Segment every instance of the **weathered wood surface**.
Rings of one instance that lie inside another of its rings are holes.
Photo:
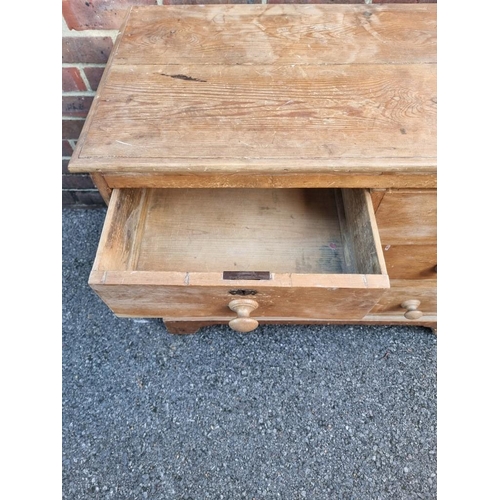
[[[365,190],[341,190],[321,189],[272,190],[268,189],[170,189],[114,189],[93,270],[105,273],[96,280],[112,284],[112,273],[116,272],[122,283],[176,285],[235,284],[244,280],[223,280],[223,271],[267,271],[271,274],[270,286],[323,286],[357,288],[388,286],[387,276],[369,193]],[[348,267],[345,256],[345,241],[349,242],[352,263]],[[129,271],[120,277],[120,271]]]
[[[139,188],[143,187],[158,188],[235,188],[239,187],[252,188],[312,188],[316,187],[363,188],[435,188],[437,184],[437,174],[414,174],[402,172],[379,173],[375,175],[369,173],[353,175],[347,172],[333,172],[320,174],[312,172],[302,173],[259,174],[243,172],[237,173],[174,174],[149,172],[135,173],[109,173],[104,176],[107,184],[113,188]]]
[[[437,276],[437,245],[385,245],[383,248],[383,254],[388,273],[391,279],[408,279],[423,280],[428,279],[435,280]]]
[[[199,318],[232,317],[227,304],[236,297],[249,295],[259,301],[259,317],[360,319],[372,308],[389,284],[378,237],[370,196],[367,190],[344,191],[342,198],[338,190],[309,189],[289,190],[250,189],[246,190],[205,190],[115,189],[112,194],[110,206],[89,283],[116,314],[136,316],[175,318],[181,322],[185,316]],[[269,279],[225,279],[225,270],[256,271],[269,270]],[[341,232],[345,233],[353,252],[352,265],[345,269]],[[344,205],[349,215],[340,225],[338,219],[344,217],[335,207]]]
[[[380,237],[383,246],[388,245],[437,245],[437,190],[411,190],[397,189],[386,191],[376,210],[376,214]]]
[[[164,6],[132,10],[128,24],[114,50],[112,67],[108,71],[96,97],[70,166],[73,172],[97,171],[106,174],[228,175],[241,173],[268,176],[279,174],[304,174],[361,173],[372,175],[406,173],[436,175],[436,109],[435,6],[361,6],[329,5],[217,6],[193,8]],[[244,55],[237,47],[246,47]]]
[[[117,315],[137,317],[161,317],[172,330],[185,334],[207,323],[222,323],[236,317],[227,305],[238,295],[255,299],[260,305],[252,316],[261,323],[370,323],[435,325],[437,308],[435,272],[436,240],[436,5],[309,5],[249,5],[163,6],[132,8],[119,35],[68,169],[74,172],[90,172],[106,197],[112,188],[109,211],[89,283]],[[274,189],[242,196],[223,194],[221,188],[235,188],[387,188],[352,198],[348,192],[343,203],[327,203],[322,195],[308,201],[283,193],[273,202]],[[226,279],[225,242],[233,247],[242,240],[238,256],[254,270],[236,264],[236,270],[270,271],[270,280]],[[344,249],[343,265],[329,267],[319,251],[326,240]],[[413,321],[405,319],[401,302],[418,299],[423,316]],[[220,188],[198,195],[199,207],[183,200],[182,188]],[[148,188],[177,188],[161,196]],[[301,257],[316,263],[301,268]],[[237,211],[244,210],[244,217],[229,218]],[[269,217],[272,208],[285,211]],[[222,201],[217,209],[210,199]],[[286,220],[291,213],[299,222]]]
[[[351,259],[353,263],[353,268],[359,273],[359,269],[368,274],[388,274],[385,265],[371,198],[368,190],[352,189],[343,189],[342,194],[345,217],[345,222],[346,228],[344,231],[350,241],[348,247],[352,249]]]
[[[343,272],[344,253],[340,238],[338,216],[335,209],[335,191],[318,189],[273,190],[269,189],[181,189],[163,190],[147,190],[151,195],[151,202],[145,209],[145,226],[136,271],[187,271],[191,272],[256,271],[269,271],[273,273],[322,273],[335,274]]]
[[[112,191],[112,188],[107,184],[106,180],[102,174],[95,172],[90,174],[91,179],[98,190],[106,205],[109,205],[110,200]]]
[[[437,284],[435,280],[401,280],[393,279],[391,282],[391,288],[384,291],[379,301],[369,313],[370,317],[375,317],[378,315],[385,317],[396,317],[403,320],[405,311],[401,306],[404,301],[416,299],[420,301],[419,310],[427,317],[432,316],[436,317],[437,311]],[[408,322],[413,323],[410,319]]]
[[[132,251],[140,234],[139,228],[141,219],[142,210],[145,194],[145,190],[127,190],[126,192],[118,190],[113,190],[110,201],[94,262],[93,270],[126,270],[130,268]]]
[[[194,172],[221,171],[291,172],[353,169],[362,173],[375,168],[380,172],[405,170],[410,167],[430,173],[435,162],[436,74],[434,65],[349,65],[351,66],[217,67],[212,66],[163,68],[155,66],[116,66],[109,73],[105,94],[100,99],[93,117],[94,126],[87,132],[79,158],[83,160],[93,160],[102,171],[132,172],[149,167],[159,171],[181,172],[186,169]],[[195,82],[171,77],[180,73],[200,80]]]
[[[236,287],[215,286],[215,281],[204,287],[193,285],[168,286],[163,285],[116,284],[111,286],[108,282],[102,283],[92,278],[90,285],[115,314],[139,317],[159,317],[183,321],[197,318],[198,321],[216,319],[229,320],[235,317],[235,313],[229,309],[229,304],[235,297],[228,293]],[[384,288],[339,288],[307,286],[301,287],[280,287],[275,285],[265,287],[260,284],[249,285],[258,294],[253,297],[259,302],[259,307],[252,316],[258,320],[262,318],[275,319],[282,318],[315,319],[362,319],[378,301],[384,292]]]
[[[272,322],[314,323],[326,320],[361,323],[377,322],[389,324],[430,324],[436,322],[437,296],[435,281],[395,280],[391,289],[337,289],[309,287],[298,288],[256,287],[257,295],[253,296],[259,302],[259,307],[252,316],[261,323]],[[196,287],[186,286],[135,285],[119,284],[109,286],[95,282],[92,287],[118,316],[135,317],[162,317],[166,321],[174,321],[187,322],[191,321],[224,323],[235,317],[234,312],[229,309],[228,304],[235,297],[228,293],[228,288],[219,286]],[[405,310],[400,306],[404,301],[413,299],[420,300],[419,310],[424,314],[418,320],[407,320],[404,316]]]
[[[396,64],[436,62],[436,5],[209,5],[199,7],[185,6],[133,8],[129,22],[124,31],[124,41],[116,52],[116,64],[195,64],[205,65],[222,64],[226,65],[255,64],[334,64],[387,63]]]

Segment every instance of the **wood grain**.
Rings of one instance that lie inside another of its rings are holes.
[[[112,190],[108,184],[107,184],[106,180],[103,175],[97,172],[95,172],[90,174],[92,180],[95,186],[98,190],[106,205],[109,205]]]
[[[145,195],[145,190],[129,190],[125,192],[118,190],[114,190],[111,195],[110,204],[106,216],[97,251],[93,267],[93,270],[125,270],[129,269],[131,256],[131,252],[134,247],[134,235],[140,234],[139,224],[141,220],[142,212],[142,205]]]
[[[233,290],[253,290],[256,285],[256,280],[223,280],[223,273],[217,272],[195,272],[104,270],[98,269],[96,265],[89,276],[89,284],[113,286],[123,285],[138,286],[193,286],[203,288],[209,288],[213,286],[221,286]],[[272,273],[272,280],[258,280],[259,288],[271,288],[275,287],[286,288],[303,288],[312,287],[332,289],[348,289],[389,288],[390,284],[387,274],[309,274],[287,273]]]
[[[374,212],[370,196],[368,190],[354,189],[342,189],[342,196],[343,200],[348,237],[350,241],[349,247],[352,249],[352,260],[354,264],[354,270],[361,270],[367,274],[387,274],[378,233]]]
[[[436,11],[434,5],[271,5],[216,5],[212,6],[161,6],[131,9],[128,25],[121,31],[69,167],[71,172],[99,172],[103,174],[130,174],[146,176],[162,174],[169,176],[193,175],[199,187],[206,187],[214,175],[213,187],[225,175],[257,175],[253,182],[269,183],[269,176],[296,174],[364,174],[369,176],[406,174],[427,176],[435,184],[436,164]],[[233,181],[239,186],[245,185],[242,177]]]
[[[437,243],[437,190],[402,190],[394,189],[386,192],[377,210],[376,214],[380,237],[383,246],[390,245],[411,245],[416,244],[429,245]]]
[[[273,273],[327,273],[334,274],[342,272],[343,250],[339,237],[338,217],[335,210],[335,191],[318,189],[300,190],[237,189],[177,189],[173,190],[149,190],[152,196],[151,202],[148,206],[144,232],[141,243],[141,250],[136,269],[148,271],[185,271],[189,272],[228,271],[269,271]]]
[[[394,316],[405,321],[404,315],[405,311],[401,306],[404,301],[416,299],[420,301],[419,310],[426,316],[437,316],[437,284],[435,280],[412,281],[410,280],[397,280],[395,279],[391,281],[391,288],[384,291],[380,299],[373,309],[369,312],[370,318],[379,315],[386,317],[390,317]]]
[[[295,275],[339,274],[346,275],[387,275],[368,190],[306,189],[140,189],[114,189],[94,269],[107,271],[122,270],[154,272],[219,273],[230,271],[268,271],[273,275],[291,273]],[[349,242],[352,264],[345,264],[345,241]]]
[[[437,245],[387,245],[383,247],[385,263],[391,279],[413,279],[417,280],[428,279],[435,280],[437,275]]]
[[[143,187],[156,188],[315,188],[319,187],[326,188],[409,188],[435,188],[437,184],[437,174],[413,174],[405,172],[384,173],[375,171],[368,173],[349,172],[314,173],[311,164],[309,173],[286,173],[267,175],[256,173],[247,173],[252,170],[249,166],[245,171],[238,173],[233,172],[224,174],[215,172],[208,174],[185,173],[180,175],[164,173],[160,174],[152,172],[146,173],[112,173],[104,176],[108,185],[113,188],[139,188]]]
[[[94,290],[116,315],[138,317],[161,317],[170,320],[183,321],[197,318],[198,321],[220,319],[226,322],[235,317],[234,312],[230,310],[228,305],[235,297],[229,294],[230,287],[212,285],[205,287],[192,286],[140,285],[117,284],[112,286],[92,280],[91,285]],[[255,297],[260,306],[251,316],[259,321],[264,318],[273,319],[281,318],[352,319],[362,319],[378,301],[385,289],[379,288],[350,289],[345,288],[294,287],[260,286],[254,287],[257,292]]]
[[[419,163],[429,172],[435,164],[436,110],[435,65],[396,66],[384,65],[260,67],[193,67],[181,66],[169,69],[143,65],[138,67],[116,66],[110,71],[105,92],[101,96],[92,119],[94,123],[84,138],[79,158],[94,161],[102,172],[143,170],[146,163],[157,171],[202,173],[216,169],[231,172],[239,162],[272,173],[284,166],[289,172],[305,170],[329,171],[351,168],[368,171],[376,167],[377,172],[399,171]],[[189,81],[171,77],[179,73],[201,81]]]
[[[367,190],[349,191],[341,196],[339,190],[317,189],[290,190],[250,189],[207,190],[115,189],[112,194],[110,206],[89,283],[115,313],[123,315],[174,318],[182,322],[184,317],[229,317],[228,303],[246,290],[252,290],[251,297],[259,301],[259,317],[308,317],[340,319],[362,318],[377,301],[389,283],[377,235],[370,195]],[[271,275],[269,280],[224,279],[224,270],[262,270],[267,265]],[[346,233],[354,252],[352,265],[345,269],[341,231]],[[350,215],[339,225],[337,208],[340,204]]]
[[[73,172],[90,172],[106,197],[112,189],[107,216],[89,283],[117,316],[162,318],[170,329],[186,334],[207,323],[224,323],[235,317],[228,304],[240,296],[259,302],[251,317],[262,323],[335,323],[436,324],[437,304],[434,265],[437,238],[436,81],[436,5],[309,5],[237,5],[133,7],[117,39],[68,169]],[[224,271],[269,271],[269,280],[224,279]],[[405,319],[401,302],[418,299],[422,316],[415,320]]]
[[[301,64],[385,63],[398,64],[436,62],[436,5],[393,5],[389,6],[357,5],[209,5],[203,6],[182,6],[133,8],[123,41],[116,55],[116,64],[198,64],[202,65]]]

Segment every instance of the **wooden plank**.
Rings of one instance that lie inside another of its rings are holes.
[[[385,263],[391,279],[413,279],[417,280],[428,279],[436,279],[437,273],[437,245],[385,245],[383,249]]]
[[[371,193],[372,202],[375,213],[376,213],[383,198],[385,194],[386,190],[384,189],[371,189],[370,195]]]
[[[200,287],[196,286],[138,285],[117,284],[112,286],[92,281],[91,286],[115,314],[140,317],[159,317],[183,321],[187,318],[208,319],[215,318],[230,319],[237,315],[229,309],[228,304],[235,297],[228,292],[232,288],[215,286]],[[362,319],[379,299],[383,292],[381,288],[366,288],[362,289],[305,287],[265,287],[260,285],[254,288],[258,293],[251,299],[257,301],[259,305],[254,318],[290,318],[343,319],[347,320]]]
[[[113,66],[117,49],[120,45],[124,30],[129,20],[130,14],[130,9],[125,17],[112,49],[105,69],[101,78],[95,95],[92,101],[91,107],[87,116],[75,148],[73,152],[72,157],[68,165],[68,170],[73,173],[72,163],[79,158],[83,144],[90,128],[93,127],[93,116],[97,107],[98,102],[105,86],[110,71]],[[91,172],[96,171],[95,169],[93,170],[85,170]]]
[[[352,259],[355,263],[355,267],[356,271],[368,274],[387,274],[383,260],[382,250],[378,234],[376,221],[370,196],[368,190],[348,189],[342,189],[342,196],[345,209],[346,225],[348,233],[348,237],[351,241],[351,247],[354,249]]]
[[[271,174],[283,167],[288,171],[328,171],[354,168],[381,171],[402,171],[420,164],[430,172],[435,164],[436,136],[435,65],[349,65],[345,66],[231,67],[179,67],[168,69],[156,66],[114,66],[109,75],[105,92],[99,100],[92,118],[94,125],[87,133],[79,158],[72,158],[72,169],[81,160],[89,160],[84,169],[104,172],[144,170],[169,171],[175,168],[197,174],[217,167],[220,171],[233,172],[236,165],[255,166]],[[201,81],[189,81],[171,77],[180,73]]]
[[[114,190],[112,194],[93,266],[93,270],[127,270],[130,266],[131,251],[134,247],[134,237],[137,233],[142,217],[143,202],[146,190],[142,189],[135,190]]]
[[[136,270],[141,253],[148,211],[147,209],[151,201],[152,190],[142,189],[140,198],[137,209],[126,221],[127,238],[126,242],[129,255],[127,266],[127,270]],[[122,225],[122,221],[117,221],[117,224]],[[132,220],[135,221],[133,225],[129,222]],[[125,196],[129,191],[125,191]]]
[[[98,190],[106,205],[109,205],[110,201],[111,195],[112,190],[107,183],[103,175],[97,172],[93,172],[90,176],[95,186]]]
[[[339,218],[340,234],[340,239],[342,243],[343,251],[344,255],[342,271],[345,273],[353,273],[357,272],[357,262],[353,240],[350,227],[349,227],[346,215],[346,208],[342,194],[341,192],[336,198],[336,206]]]
[[[122,285],[130,286],[133,290],[134,286],[167,286],[179,287],[192,286],[200,288],[209,288],[213,286],[221,286],[228,290],[254,289],[256,282],[252,280],[236,280],[229,282],[223,279],[223,272],[184,272],[172,271],[168,272],[154,271],[103,270],[96,268],[92,270],[89,279],[90,285],[105,285],[110,287]],[[259,288],[286,288],[290,287],[297,288],[304,288],[311,287],[333,289],[353,289],[386,288],[390,287],[388,276],[384,274],[308,274],[286,273],[271,273],[272,280],[263,280],[258,282]]]
[[[138,188],[142,187],[157,188],[310,188],[314,187],[333,188],[395,188],[409,187],[422,188],[435,188],[437,184],[437,174],[413,174],[401,172],[383,174],[377,171],[371,174],[333,173],[318,174],[313,172],[264,175],[257,173],[239,173],[185,174],[151,173],[122,173],[108,174],[104,176],[108,185],[113,188]]]
[[[396,317],[404,319],[405,310],[400,306],[405,300],[417,299],[422,303],[417,307],[425,316],[437,316],[437,289],[435,280],[422,281],[400,280],[391,280],[391,288],[384,291],[379,301],[369,313],[370,317],[378,315],[385,317]]]
[[[147,207],[147,216],[136,271],[187,271],[191,272],[236,271],[268,271],[275,273],[337,274],[342,272],[343,250],[334,199],[334,190],[312,189],[277,190],[263,189],[189,189],[160,190],[150,190],[152,198]],[[376,272],[365,270],[363,274],[376,274]]]
[[[436,5],[312,5],[231,5],[173,6],[133,8],[116,60],[116,64],[151,64],[160,61],[165,64],[239,65],[244,64],[286,64],[389,63],[396,64],[436,62]]]
[[[331,176],[335,178],[351,174],[364,175],[366,180],[381,175],[383,180],[379,185],[386,188],[385,180],[393,179],[392,186],[399,187],[398,181],[393,181],[398,174],[419,180],[421,187],[436,186],[436,158],[410,157],[362,158],[341,157],[328,159],[308,158],[301,157],[294,161],[289,158],[274,159],[271,166],[267,158],[224,158],[198,158],[194,161],[186,158],[174,158],[167,161],[163,158],[134,158],[120,159],[109,157],[107,158],[86,158],[72,159],[68,168],[72,173],[101,172],[106,178],[108,174],[118,175],[129,174],[147,177],[159,173],[160,177],[166,175],[174,175],[180,176],[192,175],[201,179],[205,176],[235,176],[252,174],[268,177],[287,175],[319,175],[327,178]],[[403,181],[405,186],[412,186],[411,181]]]
[[[436,245],[437,241],[437,190],[391,190],[386,193],[377,211],[377,216],[380,238],[383,246],[390,245],[408,245],[415,244]]]

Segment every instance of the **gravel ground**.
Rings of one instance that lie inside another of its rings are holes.
[[[105,215],[105,210],[63,209],[63,427],[62,486],[64,499],[193,499],[436,499],[436,337],[423,327],[351,326],[262,326],[255,333],[239,334],[224,326],[207,327],[190,336],[168,335],[161,320],[117,319],[86,285]]]

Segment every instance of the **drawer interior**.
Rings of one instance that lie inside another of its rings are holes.
[[[311,274],[386,274],[370,196],[366,190],[325,188],[311,189],[160,189],[147,188],[143,189],[114,189],[95,265],[94,270],[113,270],[171,272],[255,272]]]

